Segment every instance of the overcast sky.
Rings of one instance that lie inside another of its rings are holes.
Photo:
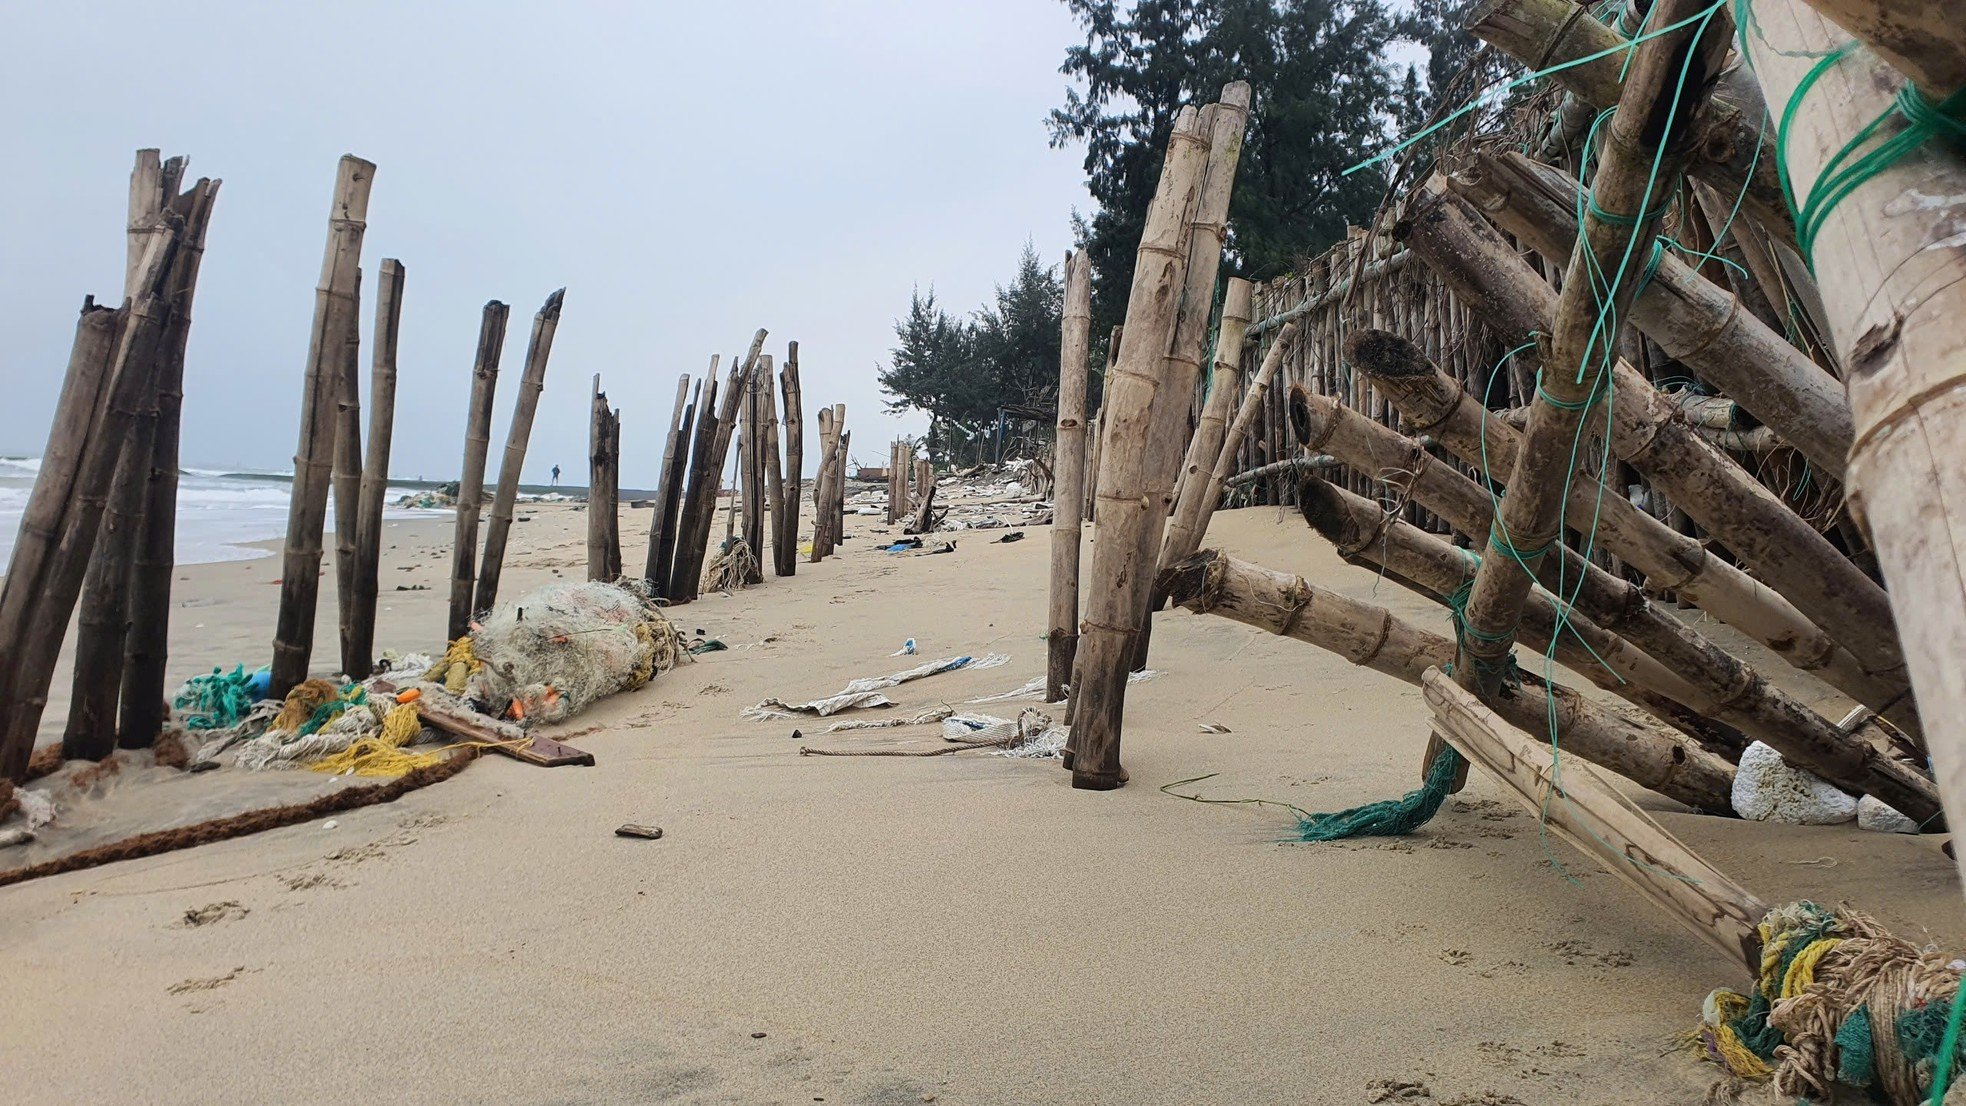
[[[351,152],[378,164],[363,255],[365,383],[376,263],[393,256],[407,266],[392,474],[454,479],[459,467],[465,394],[482,304],[496,298],[512,305],[494,431],[494,473],[534,311],[554,287],[567,296],[525,474],[540,483],[554,463],[583,484],[589,380],[595,371],[623,415],[623,484],[653,482],[679,372],[699,376],[713,351],[731,356],[763,325],[774,355],[798,339],[807,409],[845,401],[856,457],[881,465],[893,435],[925,429],[921,416],[883,417],[875,375],[914,284],[933,285],[945,306],[969,311],[1010,275],[1026,238],[1054,263],[1068,246],[1071,209],[1087,207],[1079,148],[1050,150],[1043,119],[1067,86],[1057,69],[1077,30],[1058,0],[758,0],[730,3],[230,3],[196,0],[168,7],[96,1],[10,5],[8,63],[0,68],[11,168],[0,180],[0,385],[9,398],[0,453],[40,454],[82,296],[120,298],[128,170],[139,146],[191,158],[191,175],[223,178],[199,285],[187,369],[183,458],[187,467],[288,470],[295,445],[301,380],[337,157]]]

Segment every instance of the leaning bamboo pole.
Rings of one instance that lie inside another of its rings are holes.
[[[155,384],[158,412],[143,517],[130,583],[130,625],[126,641],[118,727],[118,743],[125,748],[149,748],[163,730],[168,711],[165,701],[180,455],[182,392],[192,308],[210,217],[221,182],[200,180],[199,186],[177,198],[187,206],[185,229],[167,292],[170,307]]]
[[[1841,481],[1853,435],[1852,417],[1840,382],[1744,307],[1739,297],[1708,282],[1696,269],[1665,251],[1631,306],[1629,318],[1670,356],[1694,369],[1801,452],[1820,471]],[[1448,178],[1449,186],[1475,204],[1495,225],[1553,259],[1570,256],[1576,242],[1576,214],[1581,192],[1575,180],[1558,169],[1509,153],[1498,156],[1482,154]]]
[[[349,630],[345,631],[344,666],[352,678],[363,678],[374,669],[374,632],[378,600],[382,524],[392,446],[402,292],[405,270],[398,259],[383,259],[379,268],[371,375],[367,449],[360,486],[352,591],[354,598]]]
[[[756,367],[767,332],[762,327],[755,333],[744,359],[733,361],[718,399],[715,419],[708,424],[710,434],[700,482],[696,468],[692,469],[690,494],[692,501],[685,509],[693,527],[683,531],[683,546],[677,557],[677,597],[685,601],[696,598],[700,592],[702,571],[709,544],[723,472],[738,419],[740,404],[745,400],[749,381]]]
[[[1245,334],[1250,320],[1253,285],[1237,277],[1228,280],[1217,336],[1213,369],[1209,391],[1183,466],[1184,481],[1156,561],[1161,571],[1198,550],[1208,520],[1218,502],[1221,489],[1213,479],[1218,460],[1228,451],[1224,449],[1231,409],[1236,408],[1240,387]],[[1212,490],[1217,498],[1212,502],[1208,497]]]
[[[1176,564],[1162,577],[1174,604],[1197,613],[1212,614],[1326,649],[1358,665],[1418,686],[1428,669],[1443,667],[1453,659],[1454,645],[1448,638],[1421,630],[1377,606],[1215,551],[1205,550]],[[1642,718],[1601,707],[1564,686],[1528,679],[1491,705],[1515,726],[1546,734],[1554,717],[1560,748],[1697,809],[1727,813],[1734,769],[1726,761],[1675,732]]]
[[[1869,177],[1843,177],[1847,196],[1825,208],[1817,193],[1837,186],[1825,169],[1859,133],[1890,114],[1898,81],[1881,63],[1860,51],[1826,63],[1847,41],[1834,26],[1792,0],[1762,0],[1745,48],[1771,102],[1792,103],[1802,89],[1807,106],[1788,127],[1786,162],[1795,193],[1811,213],[1810,258],[1819,278],[1829,327],[1845,370],[1856,428],[1848,482],[1859,516],[1869,523],[1924,716],[1932,721],[1928,739],[1940,787],[1955,815],[1966,810],[1966,679],[1957,660],[1966,649],[1966,519],[1956,506],[1966,494],[1966,470],[1959,461],[1966,439],[1966,345],[1958,320],[1966,316],[1966,253],[1960,249],[1959,227],[1966,208],[1966,165],[1944,138],[1919,142],[1917,131],[1897,132],[1893,140],[1906,148],[1895,162],[1874,162]]]
[[[552,292],[534,317],[523,371],[501,463],[500,473],[487,521],[487,529],[472,608],[476,611],[490,611],[496,604],[505,553],[535,413],[561,311],[565,288]]]
[[[711,467],[711,457],[716,439],[719,381],[717,373],[720,355],[713,354],[706,374],[698,392],[694,436],[691,442],[687,480],[682,494],[666,595],[672,603],[686,603],[697,597],[700,588],[695,573],[698,554],[692,552],[692,542],[707,542],[708,522],[699,520],[698,515],[703,510],[701,484],[711,483],[710,501],[714,505],[715,483],[720,480],[720,471]]]
[[[1544,368],[1529,404],[1528,420],[1486,548],[1461,615],[1455,678],[1485,700],[1498,692],[1513,651],[1516,621],[1533,582],[1536,565],[1562,538],[1568,495],[1590,421],[1610,391],[1609,375],[1627,309],[1668,200],[1660,181],[1673,181],[1684,158],[1683,141],[1691,108],[1726,54],[1730,22],[1712,10],[1706,21],[1646,38],[1632,55],[1615,115],[1611,119],[1578,243],[1570,258],[1550,332],[1538,338]],[[1705,0],[1656,0],[1645,25],[1656,30],[1682,22]]]
[[[1671,590],[1763,644],[1790,663],[1884,714],[1908,733],[1920,733],[1917,712],[1901,671],[1895,679],[1867,674],[1860,662],[1776,593],[1713,554],[1701,542],[1667,526],[1619,495],[1599,495],[1593,486],[1572,488],[1570,509],[1582,518],[1589,511],[1595,519],[1594,541],[1642,573],[1653,590]],[[1491,417],[1457,384],[1401,339],[1364,336],[1352,346],[1353,365],[1398,407],[1412,432],[1426,434],[1470,466],[1512,467],[1520,445],[1520,435],[1502,419]],[[1419,487],[1423,480],[1439,490],[1454,473],[1409,450],[1399,462],[1418,473],[1403,486]],[[1338,452],[1342,443],[1313,436],[1314,447]],[[1450,507],[1435,505],[1433,509],[1453,519],[1457,514]],[[1376,448],[1398,452],[1397,445]]]
[[[467,409],[462,468],[455,505],[453,564],[446,637],[454,641],[470,632],[477,560],[479,511],[482,498],[495,388],[509,312],[508,305],[493,299],[484,306]]]
[[[1506,719],[1459,687],[1437,668],[1422,673],[1421,689],[1434,714],[1436,731],[1471,760],[1487,769],[1564,840],[1596,859],[1619,880],[1631,884],[1732,961],[1759,973],[1762,963],[1758,925],[1770,908],[1680,843],[1629,800],[1589,771],[1562,767],[1549,745],[1509,732],[1514,719]]]
[[[688,460],[685,451],[691,442],[697,406],[696,398],[691,396],[689,374],[683,374],[679,379],[676,406],[665,451],[659,497],[651,524],[650,544],[645,565],[645,575],[655,596],[665,598],[669,596],[670,572],[674,562],[677,526],[684,487],[684,472]],[[697,398],[702,388],[700,381],[697,386]]]
[[[357,292],[360,253],[375,165],[349,154],[341,158],[330,213],[328,242],[319,281],[303,391],[288,524],[283,555],[279,608],[274,639],[269,694],[278,698],[307,677],[314,636],[324,524],[334,450],[337,372],[359,332]]]
[[[785,449],[784,479],[779,494],[779,501],[784,513],[782,518],[774,518],[777,525],[774,555],[777,576],[795,576],[798,557],[800,504],[802,497],[804,452],[802,399],[798,371],[798,342],[792,341],[788,345],[785,364],[780,371],[779,384],[783,402],[783,418]]]
[[[1089,255],[1081,249],[1068,256],[1064,268],[1065,279],[1057,417],[1053,458],[1054,472],[1047,639],[1046,702],[1062,700],[1070,678],[1077,644],[1086,444],[1085,415],[1091,315],[1091,267]]]
[[[1299,335],[1298,324],[1294,321],[1285,324],[1273,340],[1247,390],[1235,417],[1225,432],[1211,472],[1201,496],[1199,510],[1183,540],[1183,547],[1168,550],[1185,557],[1198,548],[1231,477],[1236,473],[1239,448],[1248,437],[1251,428],[1264,411],[1276,376],[1284,360],[1296,347]]]
[[[355,309],[354,325],[335,365],[332,462],[331,475],[335,545],[334,561],[341,671],[352,679],[365,678],[373,658],[358,658],[354,652],[357,614],[358,536],[363,459],[360,377],[360,305],[362,274],[358,267],[354,287]]]
[[[1672,407],[1634,369],[1620,361],[1612,366],[1610,437],[1614,453],[1640,471],[1766,582],[1857,656],[1870,674],[1885,676],[1904,665],[1885,593],[1767,488],[1673,415]],[[1466,202],[1449,192],[1437,176],[1421,186],[1400,226],[1409,241],[1462,300],[1478,307],[1490,329],[1510,340],[1550,331],[1556,294]]]
[[[1200,187],[1209,147],[1196,110],[1190,106],[1178,113],[1137,252],[1126,317],[1127,339],[1105,383],[1102,471],[1098,480],[1097,538],[1085,582],[1088,600],[1082,617],[1072,685],[1074,725],[1067,750],[1074,788],[1108,790],[1122,786],[1128,778],[1120,762],[1120,736],[1127,679],[1146,599],[1144,591],[1152,585],[1154,549],[1165,514],[1149,439],[1156,424],[1152,403],[1171,371],[1167,354],[1179,314],[1188,257],[1185,238],[1187,217]]]
[[[1463,26],[1469,33],[1534,69],[1550,68],[1555,81],[1597,110],[1618,104],[1628,51],[1627,39],[1570,0],[1482,0],[1471,9]],[[1773,148],[1776,128],[1764,125],[1765,106],[1751,78],[1742,74],[1730,76],[1702,103],[1697,104],[1690,128],[1703,138],[1687,169],[1726,195],[1742,197],[1743,208],[1780,240],[1793,244],[1795,232],[1778,171],[1779,158]]]
[[[1853,792],[1872,795],[1923,826],[1941,815],[1936,788],[1916,768],[1849,734],[1649,604],[1630,585],[1620,588],[1608,576],[1595,587],[1577,585],[1576,565],[1567,576],[1547,578],[1574,606],[1538,589],[1527,596],[1524,626],[1535,631],[1530,645],[1544,651],[1557,639],[1561,661],[1582,674],[1581,664],[1594,663],[1608,670],[1614,680],[1600,685],[1621,695],[1639,689],[1664,697],[1775,748],[1790,762]],[[1299,505],[1307,520],[1346,556],[1368,559],[1446,599],[1471,582],[1478,559],[1383,512],[1377,505],[1313,477],[1300,491]],[[1587,573],[1603,571],[1582,561]],[[1660,715],[1670,723],[1678,715]]]

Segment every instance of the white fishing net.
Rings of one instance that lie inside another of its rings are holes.
[[[471,674],[466,694],[503,714],[516,702],[521,717],[548,722],[560,720],[613,693],[642,686],[655,675],[674,667],[683,654],[677,631],[643,590],[630,583],[551,583],[495,610],[472,638],[472,652],[483,665]]]

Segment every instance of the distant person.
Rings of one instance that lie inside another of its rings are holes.
[[[561,468],[556,463],[551,470],[551,486],[557,487],[561,473]]]

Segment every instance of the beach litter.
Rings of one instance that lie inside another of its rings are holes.
[[[824,717],[847,710],[890,706],[894,703],[879,693],[884,689],[915,680],[958,669],[981,670],[1008,664],[1010,657],[1000,654],[986,654],[982,657],[960,656],[934,661],[883,677],[866,677],[853,680],[840,692],[835,695],[799,704],[789,704],[778,698],[769,698],[740,712],[743,718],[755,721],[788,718],[803,714]]]

